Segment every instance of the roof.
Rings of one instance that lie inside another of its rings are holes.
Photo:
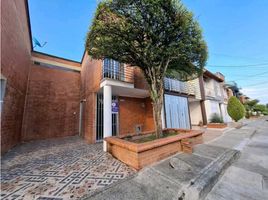
[[[205,77],[208,77],[215,80],[220,82],[224,82],[224,76],[220,73],[218,72],[215,74],[207,70],[203,73],[204,78]]]

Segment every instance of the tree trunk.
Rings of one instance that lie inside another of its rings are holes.
[[[162,137],[162,115],[161,117],[163,102],[163,98],[160,97],[160,98],[156,100],[157,101],[152,103],[153,109],[154,120],[156,133],[156,137],[158,138]]]
[[[163,86],[163,79],[161,78],[158,79],[151,82],[153,83],[150,86],[150,94],[152,102],[153,110],[154,121],[156,133],[156,137],[158,138],[162,137],[162,117],[161,112],[162,114],[163,98],[164,91]]]
[[[154,121],[156,133],[156,137],[158,138],[162,137],[162,114],[161,116],[163,104],[164,86],[164,76],[169,62],[169,58],[165,65],[161,65],[158,67],[153,67],[145,69],[144,72],[145,77],[149,86],[150,97],[151,97],[153,109]]]

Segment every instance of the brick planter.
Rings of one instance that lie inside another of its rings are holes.
[[[225,123],[208,123],[207,126],[207,128],[219,128],[220,129],[228,127],[227,126],[227,124]]]
[[[178,152],[183,150],[182,141],[189,140],[191,144],[202,143],[202,135],[204,131],[198,130],[169,129],[165,129],[164,131],[174,131],[180,133],[180,134],[173,136],[162,138],[147,142],[141,143],[136,143],[129,141],[125,140],[125,137],[112,137],[104,138],[108,146],[108,152],[112,154],[116,158],[130,166],[134,168],[139,170],[145,166],[160,160]],[[152,132],[142,133],[143,134],[152,134]]]

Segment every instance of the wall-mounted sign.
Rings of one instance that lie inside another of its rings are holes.
[[[112,113],[118,113],[119,109],[119,105],[117,101],[112,101]]]

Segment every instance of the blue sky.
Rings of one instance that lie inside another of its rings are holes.
[[[257,98],[263,103],[268,103],[268,11],[268,1],[262,0],[183,0],[183,3],[193,12],[200,23],[203,30],[204,37],[207,42],[209,51],[209,58],[207,62],[207,67],[211,72],[221,71],[225,76],[227,81],[236,81],[244,93],[252,98]],[[65,58],[80,61],[84,50],[85,37],[97,5],[98,0],[81,0],[77,1],[63,0],[48,0],[44,1],[36,0],[29,0],[30,17],[33,37],[37,38],[42,43],[46,41],[48,43],[42,48],[35,47],[35,50]],[[259,65],[257,66],[247,66],[249,65]]]

